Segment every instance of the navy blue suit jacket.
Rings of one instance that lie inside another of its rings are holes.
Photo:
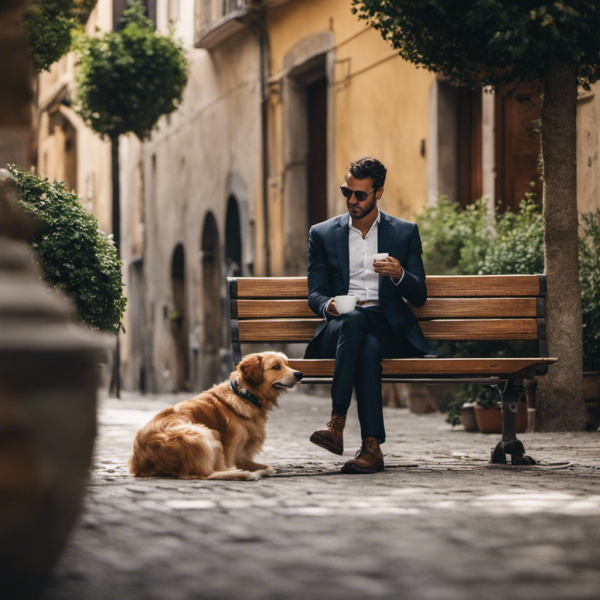
[[[378,227],[378,253],[386,252],[400,261],[405,273],[401,282],[395,286],[390,276],[379,276],[379,304],[395,334],[401,337],[403,332],[414,346],[425,354],[438,355],[436,349],[424,336],[417,319],[403,298],[416,306],[422,306],[427,298],[426,278],[422,258],[422,247],[417,224],[387,215],[381,211],[381,218]],[[308,251],[308,302],[312,311],[322,318],[325,307],[332,297],[347,294],[349,289],[349,215],[347,213],[315,225],[310,229]],[[305,358],[310,358],[313,344],[329,320],[323,319],[305,353]]]

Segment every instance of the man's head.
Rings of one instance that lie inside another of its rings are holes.
[[[361,219],[367,216],[375,207],[377,202],[383,194],[387,170],[381,162],[371,157],[364,157],[350,163],[345,178],[345,182],[342,186],[342,192],[346,198],[348,210],[353,219]],[[349,192],[358,192],[358,196],[354,193]]]

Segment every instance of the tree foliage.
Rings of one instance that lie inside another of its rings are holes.
[[[98,0],[36,0],[25,10],[23,18],[23,25],[35,68],[39,71],[50,71],[50,66],[70,51],[74,37],[74,31],[80,31]]]
[[[543,80],[544,67],[550,55],[578,65],[578,82],[586,88],[600,78],[600,4],[595,0],[559,0],[552,2],[535,0],[352,0],[352,11],[375,28],[405,59],[430,70],[450,76],[454,82],[467,86],[484,85],[498,86],[517,80],[527,82]]]
[[[96,218],[85,211],[76,194],[67,190],[63,182],[50,183],[47,179],[22,171],[15,165],[9,165],[9,172],[19,188],[19,206],[36,217],[41,227],[33,240],[32,245],[40,259],[43,276],[53,287],[62,291],[74,299],[80,319],[93,328],[115,333],[124,329],[121,323],[126,304],[123,294],[121,263],[112,239],[99,230]]]
[[[144,14],[144,6],[137,0],[132,2],[124,13],[122,27],[117,31],[111,31],[101,37],[85,38],[77,46],[80,56],[80,70],[77,80],[78,86],[76,96],[79,114],[87,124],[104,139],[132,132],[141,140],[148,138],[162,116],[174,112],[181,102],[188,77],[188,62],[181,43],[174,40],[171,32],[169,36],[157,34],[152,23]]]

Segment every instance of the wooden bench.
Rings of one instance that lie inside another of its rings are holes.
[[[538,356],[519,358],[447,358],[383,359],[382,382],[471,383],[497,386],[502,396],[503,420],[503,439],[492,452],[492,463],[506,464],[506,454],[511,456],[511,464],[536,464],[525,452],[523,445],[516,437],[516,413],[520,396],[524,393],[521,380],[537,375],[543,375],[556,358],[549,358],[544,317],[545,311],[546,279],[544,275],[502,275],[498,276],[431,276],[427,278],[428,299],[422,307],[410,306],[420,322],[424,335],[432,341],[502,341],[537,340]],[[315,315],[308,306],[307,277],[242,278],[228,278],[230,302],[233,357],[236,365],[242,358],[241,343],[306,343],[310,341],[321,318]],[[290,367],[304,373],[303,383],[331,383],[334,369],[334,359],[290,359]]]

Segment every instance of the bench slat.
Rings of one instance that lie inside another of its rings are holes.
[[[421,307],[409,306],[418,319],[449,318],[480,318],[537,317],[537,298],[483,298],[479,299],[465,298],[431,298]],[[315,317],[306,300],[271,300],[264,299],[260,300],[238,300],[238,315],[239,319],[248,318],[308,318]]]
[[[428,297],[502,297],[509,296],[513,297],[534,296],[540,295],[540,281],[538,275],[486,275],[481,276],[431,276],[426,278]]]
[[[237,287],[238,298],[302,298],[306,299],[308,296],[307,277],[271,277],[267,278],[257,277],[243,278],[237,278]]]
[[[525,340],[538,339],[537,323],[535,319],[477,319],[457,320],[444,320],[422,321],[421,326],[424,336],[432,340]],[[265,320],[248,320],[239,322],[239,342],[307,342],[311,340],[320,319],[314,319],[278,320],[271,319]]]
[[[508,358],[486,359],[469,359],[432,358],[428,359],[384,359],[382,363],[384,376],[402,375],[445,376],[460,375],[485,376],[506,376],[531,371],[540,366],[556,362],[558,358]],[[333,377],[334,359],[289,359],[290,368],[303,372],[305,377]]]
[[[490,275],[488,276],[431,276],[427,277],[428,296],[441,298],[450,297],[510,297],[536,296],[540,295],[540,280],[538,275]],[[237,298],[308,298],[307,277],[277,277],[267,278],[258,277],[254,278],[237,278]]]

